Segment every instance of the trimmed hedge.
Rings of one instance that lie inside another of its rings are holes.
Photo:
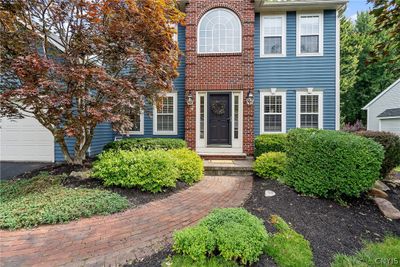
[[[242,208],[226,208],[224,209],[215,209],[207,216],[200,221],[198,225],[181,230],[174,233],[174,241],[173,250],[177,253],[189,256],[193,260],[198,261],[202,261],[206,260],[208,256],[220,256],[228,261],[238,261],[243,264],[250,264],[256,262],[262,254],[268,239],[268,235],[262,221]]]
[[[365,131],[356,132],[356,134],[364,137],[372,139],[383,146],[385,151],[381,171],[381,177],[384,178],[397,166],[400,165],[400,137],[392,133],[387,132]]]
[[[93,165],[93,176],[103,180],[104,185],[109,186],[118,186],[130,188],[135,187],[139,188],[144,191],[149,191],[154,193],[162,191],[166,187],[175,187],[177,179],[179,178],[179,172],[175,163],[175,159],[168,151],[160,150],[145,151],[141,150],[132,151],[118,150],[108,150],[99,155],[99,160],[95,161]]]
[[[179,171],[179,180],[180,180],[190,185],[195,182],[200,181],[203,177],[203,173],[204,169],[203,165],[203,161],[199,155],[195,152],[186,148],[181,148],[183,149],[178,149],[170,150],[171,155],[176,158],[175,163]]]
[[[263,154],[257,158],[254,164],[253,168],[255,172],[259,177],[276,179],[284,183],[284,176],[286,168],[286,154],[283,152],[269,152]]]
[[[257,159],[261,154],[269,152],[286,152],[287,134],[281,133],[279,134],[266,134],[260,135],[255,138],[255,150],[254,155]]]
[[[286,179],[289,185],[293,186],[298,192],[329,198],[339,199],[343,196],[354,197],[358,197],[361,193],[370,189],[379,176],[384,153],[382,146],[370,139],[343,132],[324,130],[300,129],[293,129],[288,133],[287,158],[287,166]]]
[[[155,150],[157,149],[166,150],[183,148],[187,147],[186,143],[183,139],[167,138],[126,138],[121,140],[111,142],[105,145],[104,148],[105,151],[110,150],[126,150],[130,151],[137,150]]]

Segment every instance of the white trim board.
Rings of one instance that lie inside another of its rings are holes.
[[[335,76],[336,76],[335,83],[335,114],[335,128],[336,130],[340,130],[340,22],[339,13],[337,9],[336,12],[336,52],[335,50],[336,55],[336,59]]]
[[[361,109],[365,110],[368,109],[371,104],[372,104],[381,97],[387,92],[393,88],[400,82],[400,78],[393,83],[387,88],[383,91],[377,96]]]

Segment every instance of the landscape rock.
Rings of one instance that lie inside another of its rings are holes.
[[[396,220],[400,219],[400,211],[395,207],[394,207],[392,203],[385,199],[377,197],[376,198],[375,196],[374,201],[378,207],[385,217],[392,219],[396,219]]]
[[[400,179],[393,179],[391,180],[387,180],[386,182],[392,186],[395,187],[400,187]]]
[[[391,189],[386,185],[386,184],[381,181],[377,180],[374,185],[374,188],[384,191],[387,191]]]
[[[369,192],[368,194],[373,197],[384,198],[388,198],[388,194],[381,190],[376,188],[372,188]]]
[[[80,179],[89,179],[91,176],[91,171],[89,170],[85,171],[72,171],[70,174],[70,176],[79,178]]]
[[[274,191],[270,190],[265,190],[265,197],[271,197],[276,195],[276,193]]]

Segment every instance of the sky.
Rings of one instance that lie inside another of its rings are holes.
[[[369,4],[368,5],[367,0],[349,0],[345,14],[345,15],[353,20],[355,20],[357,15],[357,12],[366,11],[371,7],[371,4]]]

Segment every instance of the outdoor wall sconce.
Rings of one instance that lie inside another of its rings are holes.
[[[189,106],[193,106],[194,102],[193,96],[191,91],[189,91],[186,96],[186,104]]]
[[[249,90],[246,97],[246,101],[247,105],[253,105],[254,101],[254,97],[253,93]]]

